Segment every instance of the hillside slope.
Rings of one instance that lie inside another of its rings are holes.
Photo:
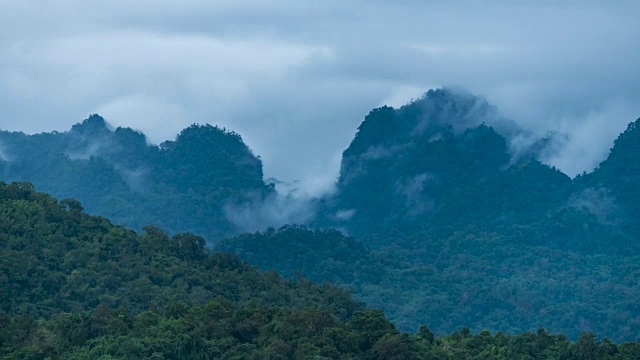
[[[211,253],[205,249],[203,239],[188,233],[169,237],[157,228],[148,227],[142,235],[112,224],[104,218],[86,215],[76,200],[66,199],[59,202],[48,195],[36,192],[29,183],[0,184],[0,359],[305,359],[468,359],[561,358],[570,360],[587,358],[636,359],[640,356],[640,343],[617,345],[588,333],[582,334],[576,343],[569,342],[564,335],[552,335],[542,329],[514,336],[484,332],[474,334],[466,327],[448,336],[437,337],[425,326],[414,334],[400,333],[381,311],[367,309],[351,299],[348,293],[327,284],[319,286],[302,278],[290,282],[271,272],[260,272],[229,254]],[[342,250],[346,262],[363,249],[350,239]],[[338,246],[342,240],[334,231],[315,235],[330,236]]]

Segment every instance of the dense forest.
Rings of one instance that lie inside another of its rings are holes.
[[[399,332],[381,311],[366,308],[343,290],[327,284],[317,285],[299,276],[289,281],[272,272],[261,272],[230,254],[213,253],[204,246],[204,239],[189,233],[177,234],[171,237],[154,227],[147,227],[141,234],[112,224],[105,218],[87,215],[78,201],[69,199],[59,201],[48,195],[36,192],[30,183],[0,184],[0,357],[5,359],[517,359],[637,359],[640,355],[640,343],[615,344],[606,339],[599,340],[593,333],[584,333],[573,343],[563,335],[553,335],[542,329],[517,335],[484,331],[475,334],[465,327],[447,336],[436,336],[425,325],[413,334]],[[329,237],[340,239],[339,233],[328,232]],[[354,249],[342,249],[348,262],[349,253]]]
[[[143,134],[124,128],[112,129],[96,114],[67,132],[30,135],[0,131],[2,179],[28,181],[59,198],[79,198],[57,202],[44,195],[29,195],[46,199],[54,214],[74,215],[102,224],[73,234],[64,232],[48,253],[35,249],[38,242],[50,242],[53,237],[32,236],[33,246],[20,248],[3,258],[3,266],[18,258],[21,265],[7,266],[7,281],[28,281],[34,273],[40,283],[58,287],[52,292],[19,293],[20,287],[3,287],[2,297],[12,301],[2,306],[7,315],[28,314],[52,332],[60,313],[87,316],[100,305],[125,311],[129,336],[135,336],[135,315],[151,310],[160,322],[184,318],[169,316],[166,309],[172,301],[184,302],[186,318],[220,295],[238,310],[251,298],[264,306],[296,309],[281,299],[292,297],[275,283],[339,295],[340,301],[315,298],[313,305],[299,289],[300,305],[333,313],[337,327],[347,326],[353,314],[365,309],[357,300],[385,311],[397,336],[416,340],[422,325],[433,331],[448,356],[462,345],[450,345],[454,335],[466,326],[465,338],[482,336],[506,343],[535,337],[539,328],[565,335],[552,338],[567,350],[593,332],[618,343],[640,339],[640,253],[638,212],[640,205],[640,119],[631,123],[614,144],[607,159],[594,170],[573,179],[541,161],[553,148],[554,138],[534,139],[507,119],[482,98],[441,88],[397,109],[387,106],[372,110],[363,120],[353,141],[344,152],[336,192],[310,201],[316,215],[305,224],[292,224],[244,234],[229,218],[228,210],[239,203],[257,204],[277,195],[273,185],[264,183],[261,162],[235,133],[208,125],[193,125],[160,146],[148,145]],[[267,277],[274,290],[256,291],[236,278],[237,271],[223,275],[230,280],[203,280],[198,267],[216,268],[210,261],[230,261],[257,278]],[[102,235],[87,235],[97,247],[77,252],[66,237],[99,230]],[[84,262],[35,260],[52,255],[88,254]],[[106,262],[92,269],[104,237],[108,239]],[[130,252],[140,255],[136,263],[104,265]],[[83,213],[81,203],[89,212],[133,228],[137,233]],[[141,260],[158,252],[171,254],[181,260]],[[184,249],[197,249],[197,259],[181,259]],[[70,276],[87,267],[95,272],[88,278]],[[26,184],[7,186],[18,191],[37,194]],[[349,288],[356,301],[326,282]],[[22,229],[25,234],[44,229],[27,226]],[[50,278],[58,270],[67,275]],[[486,334],[485,330],[510,334]],[[30,215],[43,213],[31,208]],[[120,246],[139,244],[126,250]]]

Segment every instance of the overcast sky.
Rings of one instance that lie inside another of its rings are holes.
[[[183,128],[193,123],[211,123],[239,132],[265,166],[265,175],[289,181],[300,178],[312,187],[330,184],[337,175],[341,151],[347,147],[361,121],[371,108],[384,104],[400,105],[436,86],[455,86],[483,96],[520,125],[535,132],[562,131],[570,137],[560,153],[546,160],[571,175],[592,168],[605,157],[616,135],[640,115],[640,1],[517,1],[446,1],[393,1],[210,0],[204,1],[132,0],[0,0],[0,129],[30,132],[66,130],[92,113],[102,114],[112,125],[131,127],[145,132],[154,144],[173,137]]]

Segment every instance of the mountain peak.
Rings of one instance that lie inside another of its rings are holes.
[[[640,119],[637,119],[636,121],[629,123],[626,130],[616,139],[608,157],[604,162],[602,162],[596,172],[608,169],[613,174],[617,173],[620,174],[635,173],[637,172],[630,169],[638,169],[640,163],[637,160],[640,153]]]
[[[446,88],[428,90],[422,97],[396,109],[386,106],[372,110],[365,118],[359,127],[356,136],[344,154],[347,157],[365,154],[373,148],[383,147],[389,149],[396,149],[406,147],[412,147],[417,143],[427,143],[455,136],[462,135],[465,131],[483,126],[490,127],[502,136],[506,137],[510,134],[518,132],[514,123],[501,116],[495,107],[486,101],[483,97],[474,95],[463,90]]]
[[[91,114],[88,118],[84,120],[80,123],[73,125],[71,131],[78,133],[101,133],[106,131],[110,131],[111,126],[106,122],[104,118],[97,114]]]

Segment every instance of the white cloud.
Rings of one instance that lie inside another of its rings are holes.
[[[150,143],[159,144],[165,140],[174,138],[176,134],[176,129],[183,127],[188,119],[187,110],[165,99],[142,95],[131,95],[116,98],[98,107],[96,112],[109,119],[110,124],[117,127],[130,127],[141,131],[147,135],[147,139]]]
[[[401,84],[399,85],[393,86],[390,90],[388,95],[377,106],[382,106],[386,105],[398,108],[404,105],[413,100],[421,98],[424,93],[430,89],[435,89],[441,87],[436,85],[427,85],[405,84]]]
[[[567,134],[568,138],[557,151],[548,155],[544,162],[557,167],[570,176],[574,176],[594,168],[607,157],[609,151],[618,135],[626,129],[628,123],[633,119],[626,104],[615,103],[611,104],[602,109],[594,110],[579,119],[568,118],[559,121],[557,125],[558,131]]]

